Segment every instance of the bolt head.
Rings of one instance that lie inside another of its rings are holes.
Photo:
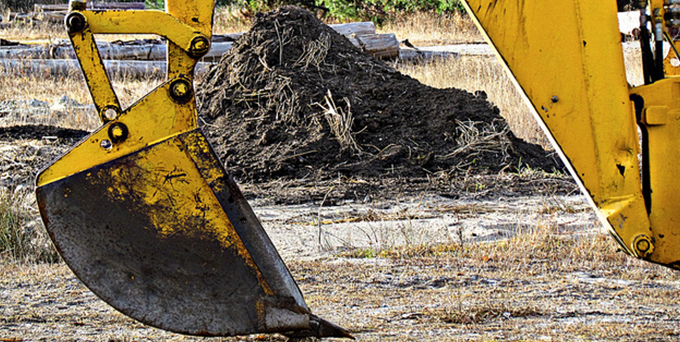
[[[191,85],[187,80],[180,79],[173,82],[170,87],[170,94],[172,99],[180,103],[184,103],[190,100],[192,95],[192,89]]]
[[[85,28],[86,24],[86,19],[81,13],[77,12],[72,12],[65,18],[65,23],[68,33],[72,34],[80,32]]]
[[[103,118],[107,121],[111,121],[116,119],[118,115],[118,111],[115,109],[111,107],[107,108],[103,111]]]
[[[654,249],[654,245],[652,239],[648,236],[644,234],[636,236],[633,242],[633,246],[638,256],[643,258],[647,257],[653,253]]]
[[[178,97],[182,97],[186,95],[189,91],[188,85],[183,82],[178,82],[174,84],[173,83],[172,90],[174,95]]]
[[[189,52],[190,55],[195,58],[199,58],[206,54],[210,49],[210,42],[207,37],[203,36],[197,36],[192,40]]]
[[[119,143],[124,141],[128,136],[128,129],[126,125],[120,122],[115,122],[109,126],[108,133],[110,140],[114,143]]]
[[[100,142],[100,147],[106,150],[108,150],[112,148],[113,146],[112,142],[110,140],[106,139],[105,139]]]

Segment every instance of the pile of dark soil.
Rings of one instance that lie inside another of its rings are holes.
[[[205,78],[198,91],[199,115],[205,123],[204,129],[227,169],[239,180],[259,183],[281,178],[322,181],[339,177],[378,179],[424,177],[433,173],[468,174],[492,173],[525,166],[548,171],[562,167],[539,146],[527,143],[515,137],[495,106],[488,102],[483,92],[474,94],[461,90],[432,88],[398,72],[385,62],[370,57],[308,12],[295,7],[283,7],[273,12],[258,14],[251,30],[242,36]]]

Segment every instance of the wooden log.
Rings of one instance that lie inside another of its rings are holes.
[[[144,2],[104,2],[100,3],[91,1],[87,2],[88,8],[99,10],[142,10],[146,9]]]
[[[34,7],[34,12],[47,11],[68,11],[68,4],[35,4]]]
[[[337,32],[345,36],[356,35],[360,36],[365,35],[372,35],[376,34],[375,28],[375,24],[372,22],[352,22],[354,23],[336,24],[328,25]]]
[[[223,54],[224,54],[230,50],[233,45],[233,42],[225,42],[221,43],[213,43],[210,50],[203,58],[204,60],[209,61],[219,60]]]
[[[118,60],[165,60],[166,56],[166,46],[162,44],[122,45],[111,44],[106,42],[99,42],[97,45],[103,59]],[[0,59],[76,59],[75,52],[71,46],[49,44],[44,46],[23,46],[19,48],[5,47],[0,47]]]
[[[456,58],[460,57],[460,53],[456,52],[446,51],[434,51],[411,49],[399,49],[399,59],[403,61],[413,61],[415,62],[423,60],[434,60],[441,59]]]
[[[232,33],[228,34],[223,34],[213,35],[212,37],[212,41],[214,45],[214,43],[225,42],[233,42],[235,41],[243,35],[243,33]]]
[[[38,15],[37,17],[41,20],[45,21],[49,21],[57,23],[63,23],[65,17],[68,12],[59,12],[56,11],[52,12],[44,12]]]
[[[9,59],[0,59],[0,75],[11,76],[32,77],[52,77],[57,76],[74,77],[83,77],[77,60],[47,60],[27,59],[23,60]],[[164,77],[166,70],[166,63],[161,61],[117,61],[105,60],[104,65],[110,78],[114,79],[127,78],[141,78]],[[199,62],[194,72],[197,76],[205,74],[212,63]]]
[[[348,36],[347,38],[356,46],[360,48],[365,52],[377,58],[387,59],[396,58],[399,56],[399,42],[397,39],[395,34],[390,33],[388,34],[381,34],[357,36]]]

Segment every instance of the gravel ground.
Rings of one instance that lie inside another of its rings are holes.
[[[350,204],[334,207],[294,206],[256,206],[256,210],[290,268],[314,313],[350,329],[360,341],[467,341],[512,340],[535,341],[674,341],[680,339],[680,276],[675,272],[634,260],[616,252],[614,245],[597,227],[592,211],[583,205],[579,196],[517,198],[492,201],[470,202],[431,198],[368,205]],[[280,336],[252,336],[231,339],[190,337],[166,332],[140,324],[115,311],[88,291],[63,264],[19,265],[2,263],[0,285],[0,341],[103,341],[286,340]],[[441,242],[455,247],[450,252],[432,253],[419,251],[419,245]],[[421,235],[420,240],[405,239],[400,231],[406,224]],[[385,231],[382,242],[361,235],[371,231]],[[323,234],[328,233],[325,246],[318,243],[319,220]],[[463,241],[458,240],[460,227],[463,232]],[[377,255],[366,255],[366,251],[375,251]]]

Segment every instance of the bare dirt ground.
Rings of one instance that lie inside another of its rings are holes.
[[[672,341],[680,338],[679,275],[675,272],[637,261],[616,252],[614,244],[599,230],[596,218],[581,196],[556,196],[500,198],[493,200],[454,200],[436,196],[394,199],[321,207],[317,204],[291,206],[258,205],[268,200],[254,200],[257,213],[289,267],[315,313],[350,329],[360,341],[471,341],[510,340],[537,341]],[[0,284],[0,341],[192,341],[204,339],[165,332],[136,322],[122,315],[97,298],[80,283],[64,264],[19,265],[3,263]],[[209,340],[286,340],[281,336],[257,336]]]

